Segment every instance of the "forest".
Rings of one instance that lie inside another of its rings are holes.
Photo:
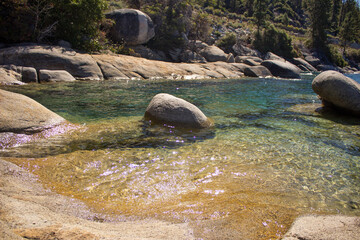
[[[240,41],[262,52],[271,51],[285,57],[292,57],[301,55],[298,49],[299,45],[303,45],[309,48],[324,52],[332,62],[339,66],[345,66],[347,57],[359,62],[360,52],[349,47],[351,43],[360,43],[360,10],[359,3],[354,0],[219,0],[115,0],[110,1],[102,0],[3,0],[0,4],[0,43],[11,44],[24,42],[55,43],[60,39],[70,42],[74,48],[91,52],[105,50],[109,50],[119,53],[129,53],[128,48],[122,43],[113,43],[107,36],[108,31],[113,23],[104,17],[104,13],[119,8],[131,8],[138,9],[148,14],[152,19],[156,27],[156,36],[148,43],[148,47],[165,51],[184,44],[183,34],[190,40],[199,40],[212,44],[214,43],[229,53],[232,44]],[[239,29],[244,29],[252,34],[238,35]]]

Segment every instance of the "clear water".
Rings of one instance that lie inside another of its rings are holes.
[[[302,80],[256,79],[191,81],[132,81],[126,82],[112,81],[20,86],[6,89],[28,95],[72,122],[80,125],[66,134],[34,137],[25,144],[0,150],[0,156],[37,174],[45,186],[58,192],[82,200],[105,218],[110,216],[121,219],[136,218],[155,218],[175,222],[188,222],[199,239],[277,239],[283,235],[297,216],[308,213],[360,215],[360,123],[358,119],[329,113],[324,116],[314,112],[320,103],[310,86],[313,76],[303,76]],[[143,114],[152,97],[159,92],[166,92],[185,99],[195,104],[216,123],[214,128],[200,131],[192,131],[173,128],[169,126],[150,126],[142,121]],[[359,75],[350,76],[360,82]]]

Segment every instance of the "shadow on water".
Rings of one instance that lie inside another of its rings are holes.
[[[79,151],[94,151],[106,149],[113,149],[150,148],[167,148],[174,149],[189,144],[214,138],[215,136],[215,128],[195,130],[176,127],[164,124],[160,125],[152,124],[142,119],[141,121],[133,122],[129,129],[115,129],[109,128],[105,125],[99,124],[87,127],[86,130],[77,132],[64,136],[58,136],[48,139],[40,139],[39,141],[31,142],[16,147],[0,150],[0,156],[5,157],[17,157],[40,158],[50,156],[54,156]]]

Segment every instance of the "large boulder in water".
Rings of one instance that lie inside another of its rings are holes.
[[[149,40],[155,36],[154,24],[150,17],[144,13],[138,10],[132,9],[119,9],[106,14],[106,18],[114,20],[115,24],[111,30],[111,38],[115,41],[120,42],[125,41],[129,45],[139,45],[147,43]]]
[[[312,85],[314,92],[318,94],[326,105],[330,106],[332,105],[338,108],[343,109],[356,114],[356,115],[360,115],[360,84],[353,80],[338,72],[334,71],[327,71],[320,74],[313,80]]]
[[[2,90],[0,90],[0,132],[30,133],[40,132],[40,131],[51,128],[60,124],[66,121],[65,119],[53,112],[49,110],[42,105],[35,101],[23,95]]]
[[[203,114],[201,110],[194,105],[180,98],[178,98],[169,94],[161,93],[155,96],[151,101],[146,110],[145,115],[145,119],[150,120],[161,123],[165,123],[181,127],[190,128],[194,128],[198,129],[210,127],[214,123]]]
[[[275,60],[267,60],[261,63],[261,65],[262,65],[269,69],[272,74],[272,75],[283,78],[294,78],[298,79],[301,78],[300,75],[301,70],[296,66],[287,61]]]

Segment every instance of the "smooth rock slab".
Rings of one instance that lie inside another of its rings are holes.
[[[272,75],[283,78],[292,78],[299,79],[301,78],[300,75],[301,70],[297,67],[291,63],[286,61],[286,62],[279,60],[267,60],[261,63],[261,65],[262,65],[269,69],[272,74]]]
[[[39,70],[39,78],[40,82],[69,82],[76,81],[76,80],[71,74],[64,70],[47,70],[41,69],[43,70]]]
[[[213,124],[202,112],[201,110],[194,105],[180,98],[178,98],[169,94],[161,93],[155,96],[151,101],[145,112],[145,119],[150,120],[161,123],[164,123],[186,128],[194,128],[199,129],[211,127]]]
[[[66,121],[65,119],[53,112],[46,108],[42,105],[26,96],[20,94],[9,92],[4,90],[0,90],[0,132],[30,133],[40,132],[40,131],[51,128],[60,124]]]
[[[360,115],[360,84],[355,81],[336,71],[327,71],[320,74],[313,80],[312,85],[314,92],[318,94],[321,98],[325,104],[331,103],[336,107],[349,111],[357,115]]]
[[[333,215],[335,216],[316,216],[310,215],[308,216],[304,216],[299,218],[295,221],[290,229],[286,234],[283,239],[284,240],[338,240],[342,239],[347,240],[358,240],[360,236],[360,217],[352,217]]]

